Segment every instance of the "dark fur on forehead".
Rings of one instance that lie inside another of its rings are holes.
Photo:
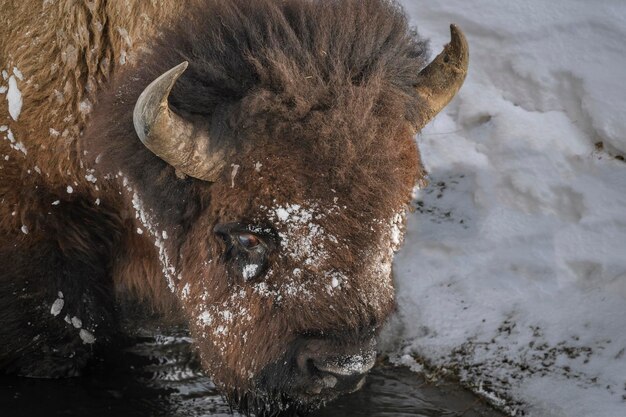
[[[414,89],[419,71],[425,65],[426,45],[408,25],[404,12],[395,1],[383,0],[243,0],[204,0],[200,10],[193,11],[162,37],[162,43],[154,49],[154,57],[170,66],[186,58],[192,64],[189,74],[179,84],[172,103],[185,112],[208,115],[213,114],[216,109],[234,104],[253,94],[271,102],[273,118],[276,114],[275,103],[284,105],[283,117],[292,120],[301,118],[311,111],[332,108],[339,98],[347,99],[351,86],[368,88],[373,104],[379,106],[378,110],[384,112],[386,101],[392,96],[404,105],[404,112],[396,115],[412,121],[419,107]],[[257,102],[255,111],[263,112],[263,102]]]
[[[419,72],[426,63],[426,44],[409,26],[403,10],[395,1],[379,0],[208,0],[165,33],[143,65],[148,81],[184,60],[190,61],[190,67],[177,84],[170,98],[171,105],[182,114],[212,120],[212,135],[218,140],[227,140],[236,148],[246,145],[267,148],[269,142],[281,149],[291,149],[304,156],[300,161],[305,168],[326,167],[328,185],[339,189],[344,184],[378,182],[374,177],[395,171],[403,155],[406,159],[408,144],[399,142],[409,137],[411,121],[419,119],[420,100],[415,91]],[[404,167],[402,178],[383,177],[391,194],[399,192],[394,183],[406,183],[406,170],[413,169],[413,179],[420,174],[417,162]],[[317,168],[313,174],[318,182],[320,173]],[[418,158],[413,150],[411,158]]]
[[[330,189],[361,187],[365,201],[374,193],[383,192],[376,199],[389,203],[400,194],[406,195],[406,186],[422,174],[415,146],[410,142],[411,120],[417,120],[421,105],[414,88],[426,59],[426,45],[409,26],[403,10],[394,0],[204,0],[191,7],[179,22],[165,31],[138,67],[121,74],[114,84],[114,89],[100,98],[100,112],[92,124],[92,132],[108,131],[107,136],[119,138],[114,146],[110,141],[99,141],[93,154],[108,153],[115,166],[124,159],[127,174],[139,183],[153,184],[156,177],[163,180],[163,172],[174,172],[140,144],[132,129],[132,110],[136,99],[148,83],[183,60],[191,62],[189,68],[177,83],[170,97],[171,107],[189,119],[200,118],[211,121],[211,136],[236,148],[255,148],[262,154],[271,155],[273,148],[293,157],[287,170],[310,176],[310,180],[320,181],[321,170]],[[171,193],[164,184],[159,201]],[[237,152],[252,157],[253,152]]]

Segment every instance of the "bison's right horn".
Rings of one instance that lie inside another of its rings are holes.
[[[171,90],[178,79],[188,67],[188,62],[185,61],[161,75],[144,90],[138,99],[133,112],[133,121],[136,132],[143,144],[156,155],[182,173],[201,180],[213,182],[217,179],[225,166],[224,151],[216,148],[212,143],[207,131],[199,129],[191,123],[170,110],[168,100]]]
[[[451,42],[445,46],[443,51],[425,68],[419,73],[419,81],[416,87],[417,93],[423,100],[426,106],[421,112],[420,119],[416,121],[417,130],[420,130],[431,120],[451,101],[463,84],[468,71],[469,59],[469,48],[463,32],[455,25],[451,25]]]

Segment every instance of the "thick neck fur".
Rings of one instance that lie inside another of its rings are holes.
[[[16,67],[21,75],[17,82],[23,101],[22,111],[17,121],[9,119],[1,124],[7,124],[17,139],[23,143],[28,152],[23,162],[30,170],[36,165],[54,182],[70,179],[84,184],[84,171],[80,166],[81,155],[77,151],[78,140],[93,113],[99,89],[106,88],[111,77],[126,68],[137,64],[137,59],[147,42],[158,32],[157,28],[167,24],[172,16],[178,16],[190,2],[174,2],[163,0],[129,1],[104,0],[77,1],[73,0],[31,0],[2,2],[0,16],[0,69],[11,75]],[[0,95],[0,115],[8,114],[6,100]],[[6,82],[0,79],[0,86]]]

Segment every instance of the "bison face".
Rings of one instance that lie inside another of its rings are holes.
[[[419,156],[411,135],[445,106],[458,90],[467,72],[467,46],[461,33],[453,26],[453,42],[419,74],[414,103],[421,103],[414,122],[406,119],[405,102],[393,95],[405,95],[385,88],[384,83],[334,85],[333,96],[322,105],[297,108],[305,99],[286,97],[258,88],[229,109],[225,120],[209,122],[187,119],[168,109],[168,97],[175,82],[187,68],[186,62],[168,71],[146,88],[137,101],[133,119],[137,134],[147,148],[176,169],[179,176],[189,176],[206,182],[205,203],[176,249],[178,263],[164,267],[172,289],[181,300],[204,367],[234,402],[255,408],[312,407],[359,388],[375,359],[374,337],[395,306],[391,272],[392,255],[401,243],[405,209],[413,186],[420,173]]]
[[[374,337],[395,306],[391,271],[392,254],[401,241],[404,209],[415,171],[406,176],[407,183],[401,196],[390,202],[388,193],[372,189],[349,192],[332,189],[322,179],[312,181],[311,175],[277,175],[274,166],[294,166],[294,153],[283,156],[248,158],[238,162],[237,175],[233,178],[229,175],[211,185],[212,201],[201,222],[194,226],[183,252],[186,260],[177,289],[189,316],[192,330],[203,364],[236,400],[250,402],[252,397],[267,404],[314,406],[361,387],[366,372],[373,366],[376,355]],[[405,143],[414,146],[408,136]],[[416,169],[413,163],[406,171]]]

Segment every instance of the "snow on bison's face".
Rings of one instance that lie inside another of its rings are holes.
[[[350,83],[335,85],[331,97],[316,108],[260,89],[253,90],[224,116],[226,128],[218,128],[189,111],[173,112],[168,107],[168,96],[179,78],[188,85],[173,94],[173,102],[180,106],[186,98],[181,96],[202,73],[191,63],[190,76],[185,82],[186,61],[166,72],[146,88],[137,101],[133,117],[136,133],[147,148],[176,169],[178,175],[207,181],[205,204],[180,245],[176,271],[169,275],[170,287],[181,301],[205,369],[233,400],[243,407],[309,408],[359,388],[375,359],[374,337],[395,307],[391,271],[392,255],[401,243],[405,209],[413,186],[422,173],[413,134],[449,102],[460,86],[467,71],[467,46],[461,32],[452,26],[453,42],[417,76],[413,100],[380,82],[366,86]],[[406,121],[408,102],[420,104],[414,121]]]
[[[195,225],[183,253],[194,254],[186,260],[177,289],[188,314],[203,364],[221,385],[237,396],[253,394],[267,402],[293,402],[312,405],[335,398],[339,394],[356,390],[363,384],[365,374],[373,365],[375,358],[375,335],[394,308],[394,293],[391,272],[392,257],[402,238],[405,206],[409,198],[417,169],[415,147],[410,135],[404,135],[402,145],[409,157],[392,173],[380,172],[381,180],[357,189],[321,181],[311,182],[312,173],[303,175],[276,172],[281,167],[309,164],[292,154],[250,157],[238,162],[235,174],[213,184],[213,200],[202,222]],[[387,180],[398,185],[397,196],[376,187]],[[206,229],[213,232],[207,240]]]

